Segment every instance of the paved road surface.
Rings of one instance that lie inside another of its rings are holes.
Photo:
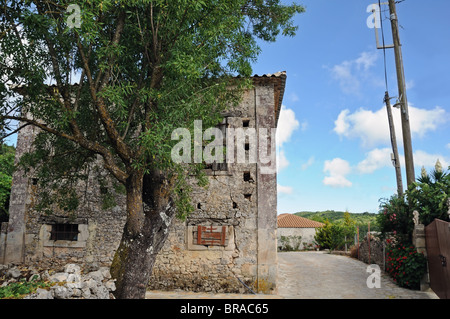
[[[413,291],[401,288],[394,284],[388,276],[382,272],[381,279],[381,288],[367,288],[367,278],[371,275],[367,271],[368,265],[352,258],[320,252],[289,252],[287,253],[278,253],[278,288],[278,295],[226,294],[197,293],[178,291],[165,292],[161,291],[148,291],[145,299],[268,299],[439,299],[432,291],[428,292]]]
[[[439,299],[433,292],[425,292],[413,291],[401,288],[394,284],[388,276],[383,272],[381,272],[381,288],[367,288],[367,280],[370,275],[367,271],[368,265],[352,258],[320,252],[287,252],[278,254],[279,272],[279,279],[278,284],[279,288],[278,295],[283,298],[294,299]]]

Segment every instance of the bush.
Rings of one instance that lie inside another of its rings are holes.
[[[293,236],[281,236],[280,239],[281,245],[280,250],[283,251],[299,251],[300,249],[301,241],[302,237],[301,236],[297,236],[291,235]]]
[[[438,164],[435,170],[429,175],[423,168],[421,176],[412,184],[403,196],[394,195],[388,200],[382,198],[379,213],[377,217],[377,222],[381,232],[385,235],[392,234],[400,241],[407,245],[411,244],[412,240],[412,233],[414,228],[413,213],[415,210],[419,212],[419,222],[426,226],[432,222],[436,218],[446,221],[450,221],[448,217],[450,188],[450,173],[442,171]]]
[[[327,249],[334,250],[343,249],[346,243],[349,244],[353,242],[353,237],[355,233],[355,223],[351,219],[347,219],[343,222],[337,223],[332,223],[327,220],[325,220],[323,227],[317,229],[314,239],[320,247],[322,249]]]
[[[404,196],[393,195],[389,200],[381,200],[380,211],[377,217],[377,222],[381,233],[384,238],[392,234],[402,243],[409,244],[412,242],[412,233],[414,228],[414,224],[410,210]]]
[[[450,196],[450,176],[449,172],[443,172],[438,165],[429,175],[423,168],[421,175],[413,185],[407,190],[408,201],[411,206],[412,210],[418,210],[420,222],[426,226],[432,222],[436,218],[446,221],[450,221],[448,213]]]
[[[42,281],[38,281],[35,279],[33,279],[28,282],[24,278],[16,282],[11,283],[8,285],[0,288],[0,299],[19,299],[24,297],[22,296],[35,292],[39,288],[43,288],[50,287],[50,284]]]
[[[427,270],[427,263],[426,258],[422,253],[418,253],[414,246],[405,246],[401,244],[394,244],[387,240],[388,244],[386,251],[386,271],[400,287],[418,290],[420,289],[420,282]]]

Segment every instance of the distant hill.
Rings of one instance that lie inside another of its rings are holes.
[[[293,215],[295,215],[317,221],[323,222],[327,219],[332,223],[344,221],[344,216],[345,212],[339,211],[328,210],[326,211],[320,211],[314,212],[306,211],[298,212]],[[360,233],[367,232],[369,221],[370,223],[370,231],[378,231],[378,226],[376,222],[376,218],[377,214],[365,212],[366,213],[349,213],[351,218],[356,222],[356,224],[360,229]]]

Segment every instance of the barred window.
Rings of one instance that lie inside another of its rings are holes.
[[[78,228],[78,224],[53,224],[52,227],[51,233],[50,240],[56,241],[60,240],[69,241],[77,241],[79,232]]]

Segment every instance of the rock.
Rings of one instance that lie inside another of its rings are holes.
[[[49,275],[49,270],[42,270],[39,272],[35,270],[28,270],[27,277],[31,274],[30,281],[35,275],[37,280],[49,281],[55,283],[49,290],[38,288],[36,292],[24,297],[26,299],[78,299],[82,298],[87,299],[113,299],[112,291],[116,291],[115,280],[111,279],[111,275],[108,267],[102,267],[89,273],[82,275],[80,266],[73,264],[67,264],[64,268],[64,272],[59,272]],[[2,271],[9,279],[2,283],[3,287],[13,282],[17,282],[24,275],[17,266],[13,266]]]
[[[110,268],[108,267],[102,267],[98,270],[100,271],[104,278],[105,279],[111,279]]]
[[[30,282],[33,281],[40,281],[41,279],[41,277],[39,273],[35,273],[37,274],[33,274],[30,276],[28,281]]]
[[[80,266],[79,266],[75,264],[67,264],[64,269],[64,272],[71,274],[75,274],[79,275],[81,274],[81,270]]]
[[[78,274],[74,274],[72,273],[68,275],[66,282],[67,282],[67,286],[68,288],[72,288],[81,289],[83,285],[81,280],[81,276]]]
[[[69,274],[64,272],[60,272],[62,273],[56,273],[52,275],[51,276],[50,274],[49,281],[56,282],[66,282]]]
[[[73,290],[70,288],[63,286],[55,286],[55,288],[52,287],[53,293],[55,299],[69,299],[71,298],[73,294]]]
[[[72,296],[77,298],[82,296],[82,290],[77,288],[74,288],[73,290],[73,294]]]
[[[86,283],[86,287],[90,289],[91,291],[95,291],[95,290],[99,283],[93,279],[91,277],[89,280],[84,283]]]
[[[109,291],[113,292],[117,289],[116,288],[114,280],[110,280],[106,282],[105,285],[105,286]]]
[[[81,289],[81,293],[82,293],[81,297],[86,299],[90,299],[91,295],[91,291],[88,287],[84,287],[86,288]]]
[[[103,285],[99,285],[93,291],[98,299],[109,299],[109,290]]]
[[[20,277],[21,275],[21,271],[16,267],[15,267],[8,269],[6,272],[6,276],[9,277],[16,279]]]
[[[96,271],[90,272],[87,276],[87,277],[92,279],[98,282],[102,282],[104,278],[103,273],[102,275],[102,271],[98,270]]]
[[[51,291],[45,289],[39,288],[36,291],[35,295],[36,295],[35,299],[54,299],[52,294]]]

